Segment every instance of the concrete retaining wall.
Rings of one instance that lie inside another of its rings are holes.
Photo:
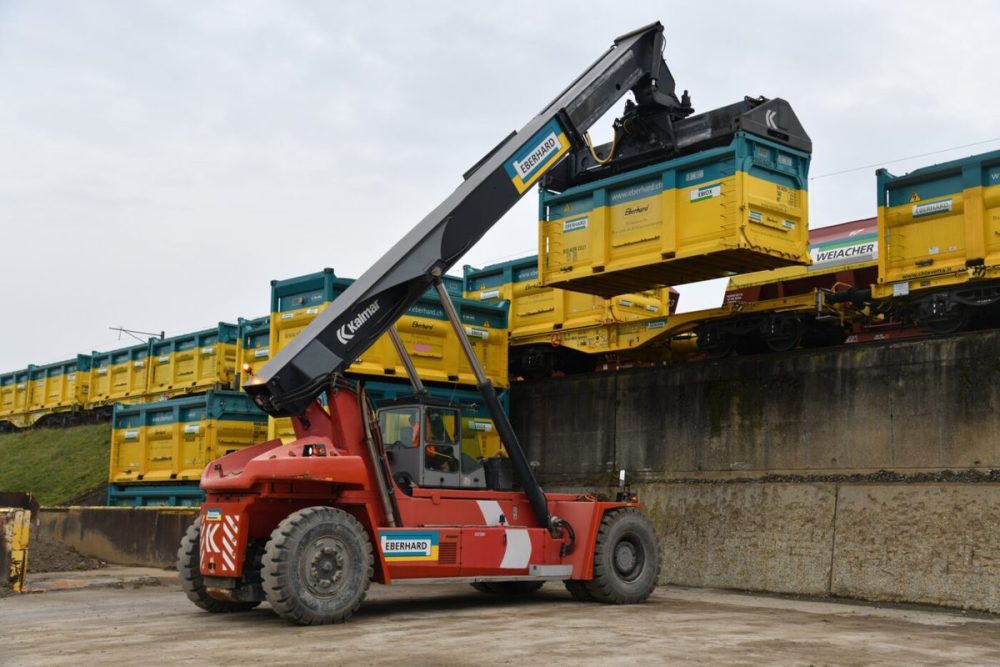
[[[879,601],[918,602],[1000,613],[1000,497],[1000,484],[962,483],[938,484],[853,484],[701,483],[697,484],[644,484],[637,488],[662,538],[662,583],[814,595],[833,595]]]
[[[64,508],[43,508],[39,514],[38,530],[84,554],[122,565],[158,567],[175,567],[178,548],[184,533],[197,515],[197,508],[137,507],[68,507]]]
[[[1000,469],[1000,385],[1000,332],[984,332],[955,337],[768,355],[515,383],[511,392],[512,422],[544,478],[557,483],[590,482],[620,466],[654,479],[783,473],[816,474],[888,470],[907,472],[957,468]]]
[[[619,468],[629,469],[662,534],[664,582],[789,593],[841,595],[873,600],[921,602],[1000,612],[1000,393],[1000,332],[982,332],[947,338],[808,351],[517,383],[512,388],[512,420],[546,487],[606,491]]]

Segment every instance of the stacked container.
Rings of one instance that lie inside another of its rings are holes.
[[[114,410],[109,479],[109,504],[167,504],[164,499],[187,497],[193,503],[200,502],[198,483],[205,466],[211,461],[228,453],[265,440],[267,431],[267,416],[255,406],[245,393],[231,391],[212,391],[205,394],[137,405],[116,405]]]

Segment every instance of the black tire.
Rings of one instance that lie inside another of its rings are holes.
[[[470,585],[479,592],[502,596],[513,597],[530,595],[535,593],[543,587],[545,581],[502,581],[498,582],[475,582]]]
[[[207,592],[200,570],[200,535],[201,521],[200,516],[189,526],[182,539],[178,551],[177,569],[182,589],[190,600],[198,607],[212,613],[228,613],[246,611],[258,606],[261,602],[238,602],[222,600],[210,597]]]
[[[265,597],[278,615],[291,622],[301,625],[318,625],[343,622],[349,619],[362,603],[373,575],[373,553],[371,540],[361,523],[347,512],[331,507],[310,507],[298,511],[285,518],[272,533],[264,552],[262,576]]]
[[[624,508],[607,512],[601,523],[595,547],[593,579],[586,582],[586,588],[595,601],[616,604],[632,604],[644,602],[655,589],[659,572],[659,557],[657,540],[651,520],[634,508]]]
[[[587,582],[578,580],[564,580],[564,585],[566,589],[575,600],[582,602],[595,602],[594,598],[590,593],[587,587]]]

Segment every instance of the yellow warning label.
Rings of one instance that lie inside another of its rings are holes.
[[[917,192],[913,192],[911,195],[909,202],[911,203],[920,201],[920,198]]]

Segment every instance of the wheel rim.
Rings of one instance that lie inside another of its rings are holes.
[[[772,322],[763,336],[764,342],[770,350],[777,352],[785,352],[797,347],[802,341],[804,330],[801,320],[789,318]]]
[[[624,581],[632,581],[639,577],[644,567],[645,555],[641,544],[635,536],[629,535],[621,539],[615,546],[613,556],[613,566],[617,575]]]
[[[732,352],[733,346],[733,337],[727,333],[722,331],[709,330],[700,334],[698,338],[698,345],[701,350],[706,353],[709,358],[716,359],[724,358]]]
[[[345,587],[350,564],[349,552],[345,543],[340,539],[329,536],[322,536],[312,541],[304,550],[301,560],[301,579],[307,589],[312,595],[322,598],[334,597]]]
[[[969,322],[971,313],[970,309],[959,305],[946,313],[937,317],[927,319],[923,324],[924,327],[935,333],[942,334],[948,334],[955,333],[965,328]]]

